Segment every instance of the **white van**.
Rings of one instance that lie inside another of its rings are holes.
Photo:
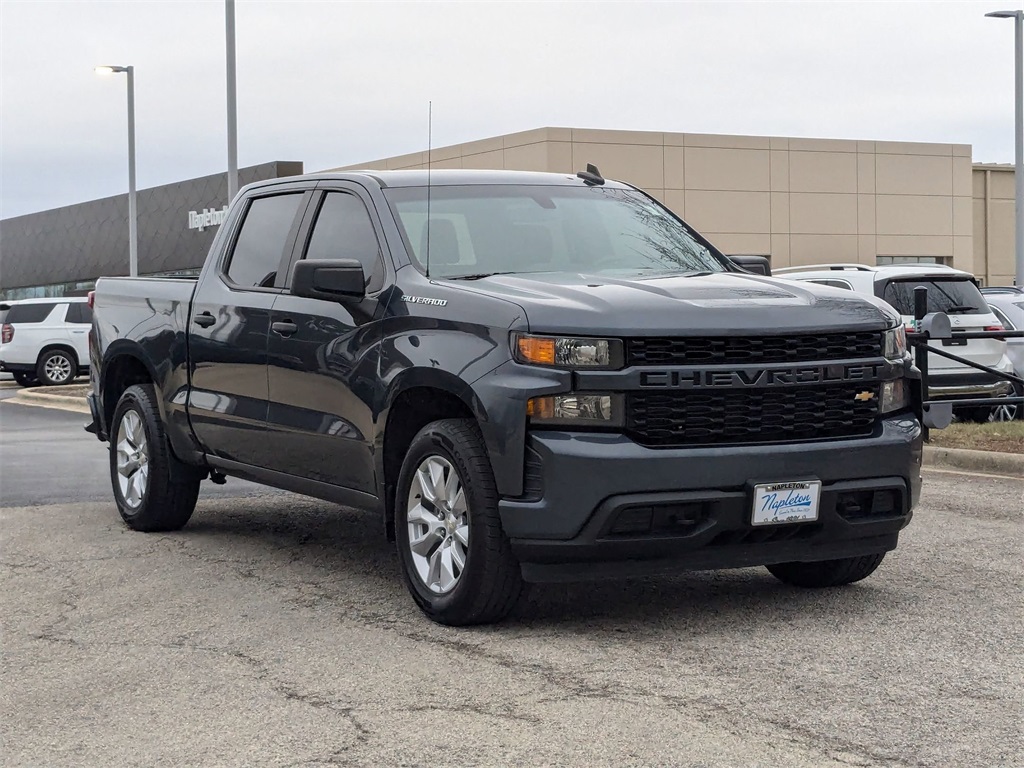
[[[52,386],[70,383],[77,376],[88,372],[88,333],[91,327],[92,311],[85,297],[64,297],[58,298],[27,299],[0,303],[0,370],[12,373],[17,383],[25,387],[38,383]]]
[[[902,316],[908,328],[912,328],[914,319],[914,289],[920,285],[928,289],[928,312],[944,312],[949,315],[954,334],[954,339],[932,342],[931,346],[1002,372],[1013,373],[1013,366],[1007,355],[1007,342],[996,338],[974,339],[956,339],[956,333],[1003,330],[1003,325],[988,305],[972,274],[941,265],[917,263],[874,267],[861,264],[812,265],[774,270],[773,275],[787,279],[812,282],[876,296],[893,306]],[[929,355],[929,396],[933,398],[965,399],[1006,396],[1014,391],[1010,382],[966,365],[937,355]],[[953,410],[960,419],[971,421],[988,421],[993,412],[992,407],[962,406]]]

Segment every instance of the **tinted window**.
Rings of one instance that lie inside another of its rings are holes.
[[[272,286],[286,247],[289,234],[303,196],[302,192],[255,199],[250,204],[232,254],[227,272],[228,279],[241,286]]]
[[[723,272],[726,268],[719,256],[668,210],[640,192],[615,188],[562,186],[475,185],[436,187],[431,191],[429,239],[427,233],[427,189],[422,187],[392,188],[384,192],[400,222],[415,260],[424,266],[428,259],[431,275],[450,277],[496,272],[528,273],[565,271],[606,273],[625,276],[648,276],[694,272]]]
[[[355,195],[337,192],[326,193],[316,220],[305,258],[310,259],[354,259],[362,264],[367,284],[367,290],[372,292],[380,287],[383,278],[378,241],[369,215],[362,201]]]
[[[890,282],[884,289],[882,298],[903,315],[914,315],[914,289],[920,285],[928,289],[928,301],[927,312],[944,312],[954,314],[984,314],[989,312],[987,304],[975,284],[969,280],[933,279],[915,279]]]
[[[67,323],[86,324],[91,324],[92,318],[92,309],[84,302],[69,303],[66,318]]]
[[[39,323],[44,321],[55,307],[57,303],[34,303],[32,304],[24,304],[12,306],[8,313],[6,322],[13,324],[20,323]]]

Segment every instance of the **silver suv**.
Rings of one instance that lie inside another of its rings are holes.
[[[1006,373],[1013,373],[1013,365],[1007,354],[1007,342],[996,338],[956,339],[956,333],[1003,330],[1002,323],[989,306],[971,273],[936,264],[909,264],[873,267],[861,264],[826,264],[786,268],[773,271],[776,276],[794,280],[805,281],[875,296],[887,302],[901,314],[909,329],[914,324],[914,287],[923,286],[928,289],[928,312],[944,312],[949,315],[954,333],[954,339],[932,342],[934,346],[966,359]],[[1010,382],[966,365],[936,355],[929,358],[929,396],[962,399],[1008,396],[1014,391]],[[986,406],[963,406],[953,410],[960,419],[970,421],[988,421],[994,410]]]

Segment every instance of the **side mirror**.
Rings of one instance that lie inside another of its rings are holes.
[[[771,268],[769,259],[762,256],[729,256],[731,262],[742,270],[751,273],[767,276],[771,276]]]
[[[365,279],[361,263],[347,258],[336,260],[301,260],[293,266],[291,285],[291,293],[296,296],[308,298],[336,301],[346,298],[363,298],[365,294]]]

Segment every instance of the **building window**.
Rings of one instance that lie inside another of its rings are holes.
[[[952,266],[952,258],[948,256],[890,256],[878,255],[876,258],[876,265],[880,266],[906,264],[935,264],[947,266]]]

